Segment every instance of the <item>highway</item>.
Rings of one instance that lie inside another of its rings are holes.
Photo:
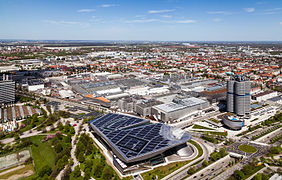
[[[206,179],[210,179],[215,175],[216,175],[221,172],[220,171],[228,166],[231,159],[229,155],[228,155],[224,157],[211,164],[204,168],[192,175],[185,179],[185,180],[189,180],[193,179],[196,180]]]

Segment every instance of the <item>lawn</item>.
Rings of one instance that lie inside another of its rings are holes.
[[[214,130],[214,129],[206,127],[199,125],[196,124],[191,128],[196,129],[201,129]]]
[[[195,132],[199,132],[213,135],[226,136],[228,135],[228,132],[222,132],[208,131],[209,132],[205,131],[200,131],[192,130]]]
[[[254,153],[258,150],[254,147],[249,145],[243,144],[239,146],[239,149],[244,152],[250,153]]]
[[[210,118],[209,120],[214,122],[218,124],[219,122],[220,124],[220,121],[213,118]]]
[[[190,140],[189,142],[195,146],[198,150],[198,156],[192,160],[185,161],[172,163],[165,166],[158,167],[154,169],[151,171],[143,173],[142,174],[143,179],[147,180],[148,179],[155,179],[157,175],[159,180],[160,179],[168,175],[178,169],[194,160],[198,158],[203,155],[203,150],[199,144],[194,141]]]
[[[52,147],[51,146],[51,142],[49,141],[42,143],[41,140],[46,136],[34,136],[29,138],[31,139],[33,144],[31,148],[32,150],[32,155],[35,165],[35,167],[37,171],[41,169],[43,166],[47,165],[51,167],[54,167],[56,154]]]

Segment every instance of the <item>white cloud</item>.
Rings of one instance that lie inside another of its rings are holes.
[[[188,19],[186,20],[180,20],[174,21],[177,23],[186,24],[190,23],[194,23],[197,21],[189,19]]]
[[[215,18],[213,19],[212,20],[212,21],[217,22],[219,22],[223,20],[219,18]]]
[[[280,22],[280,25],[282,25],[282,22]]]
[[[182,20],[169,20],[153,19],[147,19],[141,18],[143,19],[138,19],[123,21],[126,23],[150,23],[154,22],[165,23],[173,23],[184,24],[195,23],[198,21],[190,19]]]
[[[165,9],[161,10],[149,10],[148,13],[151,14],[165,13],[172,12],[176,10],[174,9]]]
[[[173,16],[169,15],[160,15],[160,17],[167,18],[171,18]]]
[[[94,9],[81,9],[76,12],[84,13],[93,12],[96,10]]]
[[[80,24],[80,22],[72,21],[62,21],[48,20],[44,20],[44,22],[52,24],[62,24],[71,25]]]
[[[60,25],[79,25],[79,27],[85,28],[89,28],[87,27],[91,26],[91,24],[87,22],[70,21],[68,21],[60,20],[62,21],[50,20],[44,20],[42,21],[49,24]]]
[[[270,9],[267,9],[263,11],[269,11],[267,12],[272,11],[277,11],[282,10],[282,8],[274,8]]]
[[[271,8],[273,9],[268,9],[264,10],[264,13],[262,14],[277,14],[281,9],[282,11],[282,8]]]
[[[120,6],[117,4],[102,4],[100,7],[106,8],[111,7]]]
[[[233,13],[226,11],[210,11],[206,13],[209,13],[207,14],[220,15],[230,15]]]
[[[259,1],[261,2],[256,2],[256,4],[261,5],[266,4],[266,2]]]
[[[127,23],[148,23],[160,21],[159,19],[134,19],[136,20],[132,20],[124,21]]]
[[[244,8],[244,12],[245,11],[249,13],[256,11],[255,10],[255,8]]]

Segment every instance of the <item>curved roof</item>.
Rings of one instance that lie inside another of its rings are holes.
[[[179,145],[185,143],[191,139],[191,135],[183,130],[168,126],[161,123],[151,124],[148,119],[143,119],[129,116],[125,115],[108,113],[109,114],[93,120],[89,122],[91,126],[96,133],[101,136],[111,148],[116,156],[123,161],[127,163],[139,161],[144,160],[157,155],[171,148]]]

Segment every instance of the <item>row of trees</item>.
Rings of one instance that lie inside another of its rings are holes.
[[[77,143],[76,148],[75,154],[77,158],[80,163],[80,166],[76,166],[72,174],[74,176],[73,177],[77,178],[81,176],[81,174],[80,170],[84,171],[84,175],[83,179],[90,179],[90,177],[95,177],[93,178],[98,179],[100,178],[106,180],[118,179],[118,177],[110,166],[107,165],[105,158],[100,152],[98,148],[94,146],[94,141],[87,134],[83,133],[80,137]]]
[[[258,171],[264,167],[264,165],[257,165],[258,161],[257,160],[253,160],[250,164],[245,165],[241,170],[236,170],[231,177],[228,178],[228,180],[243,180],[247,178]]]
[[[62,178],[63,179],[69,179],[69,178],[71,171],[70,166],[73,165],[73,161],[72,161],[70,152],[71,152],[72,147],[71,142],[71,138],[75,133],[75,131],[68,121],[64,127],[60,121],[57,128],[61,131],[58,131],[54,137],[50,140],[51,144],[54,149],[56,153],[55,164],[56,165],[52,168],[46,165],[41,169],[39,171],[38,176],[41,178],[50,177],[50,179],[55,179],[59,172],[65,168]]]

